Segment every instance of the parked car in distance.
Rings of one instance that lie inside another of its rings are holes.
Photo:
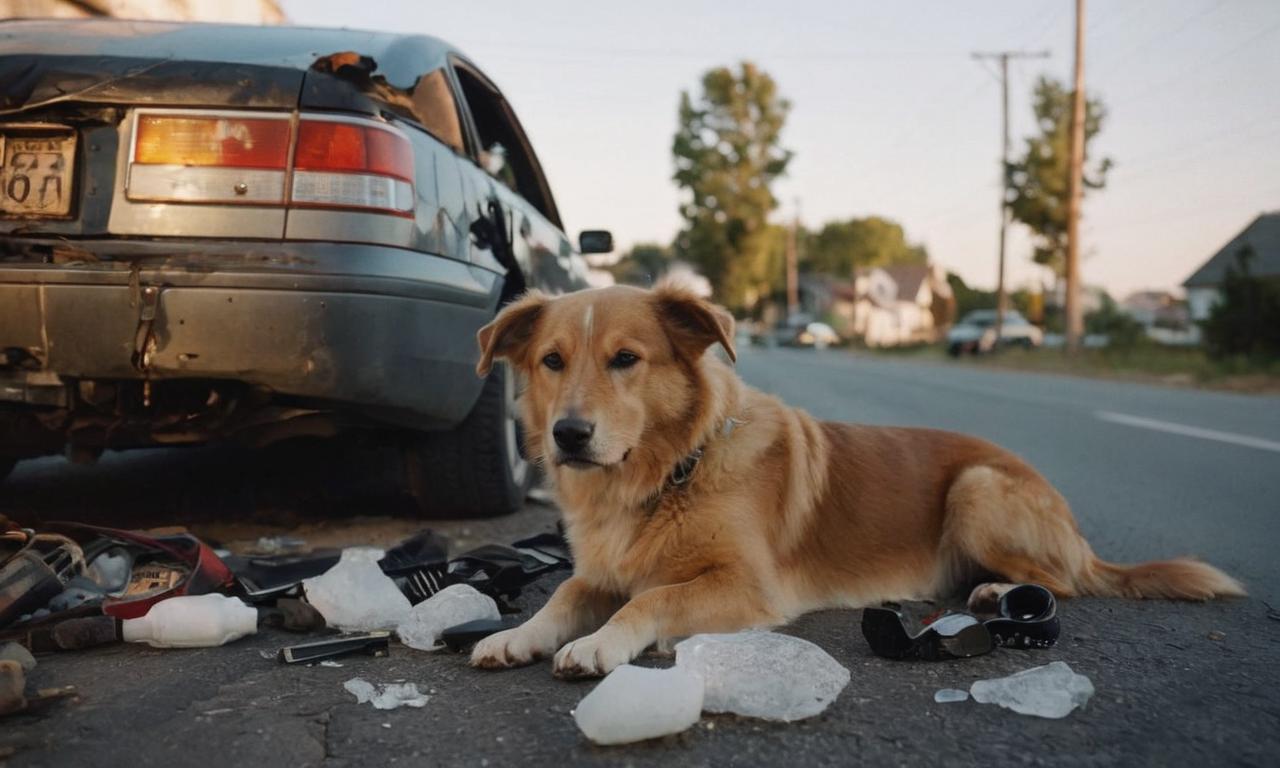
[[[754,323],[749,336],[752,345],[764,347],[774,347],[778,346],[823,348],[839,344],[843,341],[836,332],[828,324],[811,320],[812,315],[798,314],[788,321],[784,320],[772,327],[765,323]]]
[[[995,327],[997,316],[997,310],[973,310],[967,314],[947,332],[947,348],[950,355],[957,356],[966,353],[977,354],[986,353],[999,346],[1018,346],[1028,348],[1041,346],[1043,339],[1042,330],[1028,322],[1017,310],[1005,310],[1000,336],[997,340]]]
[[[534,473],[521,455],[512,376],[501,366],[483,382],[475,376],[476,333],[506,302],[530,287],[561,294],[587,285],[583,253],[611,251],[613,239],[603,230],[583,232],[576,249],[566,235],[549,184],[517,117],[499,89],[463,53],[432,37],[347,30],[93,20],[0,22],[0,378],[0,478],[20,459],[58,453],[90,461],[104,450],[234,439],[260,446],[294,437],[367,430],[389,435],[402,448],[409,487],[426,510],[463,515],[490,515],[518,510]]]
[[[810,322],[798,328],[792,329],[792,333],[789,338],[779,340],[786,346],[821,349],[831,346],[835,346],[841,344],[841,338],[830,325],[820,322]]]

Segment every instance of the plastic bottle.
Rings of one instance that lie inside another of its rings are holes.
[[[219,594],[207,594],[195,596],[180,596],[167,599],[155,604],[145,616],[123,621],[122,636],[125,641],[147,643],[156,648],[210,647],[220,645],[257,632],[257,611],[238,599]]]

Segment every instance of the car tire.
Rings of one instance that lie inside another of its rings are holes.
[[[490,374],[472,411],[456,428],[448,432],[419,434],[410,437],[405,453],[406,480],[411,494],[424,514],[434,517],[482,518],[509,514],[520,510],[536,476],[535,467],[524,458],[519,425],[516,418],[514,377],[507,365],[498,365]]]
[[[964,353],[964,348],[962,344],[958,343],[953,343],[948,346],[948,353],[951,358],[958,358]]]

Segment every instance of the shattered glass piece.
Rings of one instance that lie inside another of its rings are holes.
[[[655,669],[623,665],[616,668],[581,701],[574,712],[575,722],[587,738],[599,745],[625,744],[680,732],[692,726],[699,720],[703,702],[704,684],[700,677],[679,668]]]
[[[968,691],[958,689],[944,688],[935,692],[933,700],[937,703],[952,703],[965,701],[970,698]]]
[[[749,631],[732,634],[705,634],[692,636],[676,645],[676,665],[702,677],[706,686],[703,709],[710,712],[728,712],[744,716],[783,721],[799,720],[819,714],[834,701],[850,680],[850,672],[817,645],[799,638],[765,631]]]
[[[440,641],[441,635],[446,629],[479,619],[500,619],[500,612],[493,598],[480,592],[470,585],[454,584],[438,592],[412,608],[396,629],[397,635],[405,645],[420,650],[435,650],[443,647]]]
[[[1002,678],[978,681],[972,684],[970,691],[975,701],[982,703],[993,703],[1021,714],[1055,719],[1064,717],[1076,708],[1084,705],[1096,690],[1088,677],[1074,673],[1065,662],[1055,661],[1050,664],[1033,668]]]
[[[377,563],[383,555],[382,551],[374,548],[359,547],[344,549],[337,564],[321,575],[303,580],[303,584],[308,602],[320,612],[328,626],[350,631],[365,631],[386,630],[396,627],[409,613],[412,605],[391,579],[382,572]]]
[[[354,678],[344,683],[344,689],[356,696],[358,704],[371,703],[376,709],[383,710],[395,709],[404,706],[419,708],[426,705],[430,697],[419,692],[415,683],[373,684],[361,678]]]

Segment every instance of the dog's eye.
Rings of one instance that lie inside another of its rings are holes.
[[[616,369],[623,369],[631,367],[638,362],[640,358],[635,354],[627,350],[621,350],[609,361],[609,367]]]
[[[542,360],[543,364],[548,368],[554,371],[561,371],[564,367],[564,363],[559,353],[552,352],[546,355]]]

